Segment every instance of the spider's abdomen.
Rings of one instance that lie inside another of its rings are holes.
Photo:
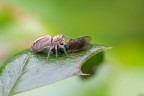
[[[52,37],[48,35],[41,37],[36,40],[32,45],[31,47],[32,51],[36,53],[37,52],[38,52],[51,45],[52,43]]]

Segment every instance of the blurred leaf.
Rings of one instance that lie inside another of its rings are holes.
[[[69,58],[67,57],[63,54],[56,59],[54,54],[52,55],[51,56],[49,60],[46,60],[46,58],[47,54],[40,53],[34,54],[32,53],[28,50],[24,51],[13,57],[3,65],[0,69],[0,96],[11,96],[14,94],[15,94],[33,89],[39,87],[43,86],[62,79],[70,77],[76,75],[81,75],[81,67],[88,59],[93,58],[93,60],[97,60],[97,56],[94,54],[96,54],[105,50],[109,48],[108,47],[102,46],[94,46],[94,47],[86,51],[78,52],[69,54]]]
[[[1,12],[0,10],[0,28],[2,28],[7,25],[12,21],[12,17],[7,13],[5,12]],[[0,32],[2,32],[1,30]]]

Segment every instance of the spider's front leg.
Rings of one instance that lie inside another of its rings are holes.
[[[58,45],[60,49],[61,47],[66,55],[67,56],[69,55],[67,53],[64,45],[59,45],[61,44]]]
[[[63,38],[73,39],[72,38],[66,35],[63,35]]]

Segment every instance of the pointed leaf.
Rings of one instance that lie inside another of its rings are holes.
[[[95,46],[88,50],[69,54],[69,57],[65,56],[65,54],[62,54],[56,59],[54,54],[50,56],[50,57],[47,61],[46,58],[47,54],[42,53],[32,54],[30,50],[26,50],[16,55],[6,62],[0,69],[0,96],[11,96],[18,93],[26,91],[43,86],[57,81],[60,80],[76,75],[80,75],[82,73],[81,70],[81,66],[89,59],[93,57],[96,57],[92,59],[94,59],[98,58],[94,55],[105,50],[109,48],[110,47],[100,46]]]

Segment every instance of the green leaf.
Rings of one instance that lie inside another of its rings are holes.
[[[110,47],[100,46],[95,46],[88,50],[69,54],[69,57],[65,56],[65,54],[62,54],[56,59],[54,54],[53,53],[47,61],[46,58],[47,54],[42,53],[32,54],[30,50],[26,50],[16,55],[6,62],[0,69],[0,96],[11,96],[18,93],[26,91],[43,86],[57,81],[60,80],[76,75],[81,75],[81,66],[84,65],[85,67],[85,62],[91,58],[93,58],[93,60],[97,60],[97,56],[96,54],[105,50],[109,48]]]
[[[94,55],[90,58],[82,65],[81,70],[83,73],[89,74],[91,75],[82,75],[79,77],[82,77],[82,79],[86,79],[93,76],[97,71],[98,68],[101,63],[103,62],[104,58],[104,52],[100,52]]]

